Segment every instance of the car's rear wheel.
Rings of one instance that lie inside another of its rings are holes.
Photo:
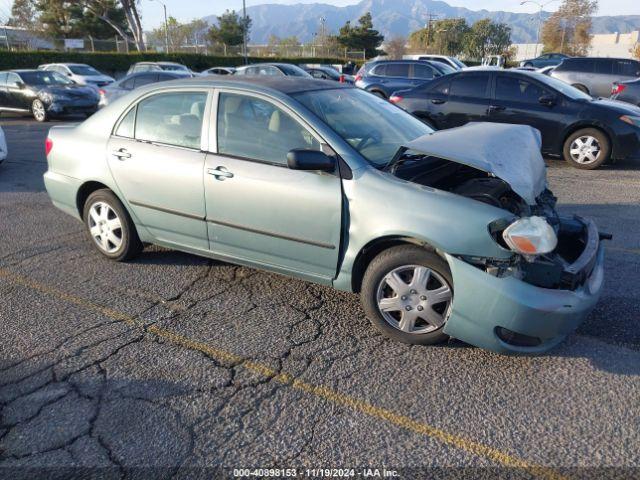
[[[44,122],[48,120],[48,115],[44,103],[39,99],[34,99],[32,103],[32,114],[35,120],[39,122]]]
[[[387,99],[386,95],[382,92],[378,90],[372,90],[371,93],[383,99]]]
[[[361,298],[367,317],[384,335],[398,341],[411,344],[432,344],[444,341],[449,337],[442,330],[449,317],[453,296],[453,282],[448,264],[436,254],[421,247],[412,245],[405,245],[390,248],[381,253],[370,263],[363,278]]]
[[[609,160],[611,150],[610,142],[608,138],[602,131],[592,128],[586,128],[577,131],[570,135],[565,141],[563,151],[564,159],[571,165],[580,169],[596,169]]]
[[[134,224],[125,208],[116,196],[110,190],[102,189],[91,193],[84,204],[83,219],[94,245],[101,254],[115,261],[125,261],[133,258],[140,253],[143,247],[138,235]]]
[[[528,67],[529,68],[533,67],[533,64],[530,62],[528,62],[524,64],[524,67]]]

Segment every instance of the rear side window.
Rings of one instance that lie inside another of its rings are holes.
[[[385,76],[390,77],[400,77],[409,78],[409,64],[388,64],[386,70]]]
[[[143,100],[138,105],[135,126],[135,138],[141,140],[196,149],[200,149],[200,144],[202,125],[202,107],[206,101],[207,93],[177,92],[175,93],[165,93],[154,95]]]
[[[610,75],[614,73],[613,70],[614,64],[613,60],[605,59],[600,59],[595,61],[595,73],[601,74],[605,74]]]
[[[422,79],[431,79],[434,77],[434,73],[431,67],[427,65],[421,64],[413,64],[413,73],[412,77]]]
[[[451,82],[448,80],[437,83],[436,85],[427,84],[425,88],[428,92],[435,94],[444,95],[449,95]]]
[[[153,83],[157,82],[157,74],[151,73],[147,73],[149,74],[143,74],[136,77],[135,76],[134,83],[134,88],[136,88]]]
[[[614,73],[623,76],[640,76],[640,63],[632,60],[617,60],[615,67],[616,67]]]
[[[125,116],[120,123],[115,131],[115,135],[121,137],[130,138],[134,138],[136,107],[133,107]]]
[[[7,77],[7,73],[5,72],[0,72],[0,85],[3,85],[3,87],[6,83]]]
[[[489,75],[479,74],[473,75],[458,75],[452,80],[450,90],[450,95],[463,97],[486,98],[487,94],[487,88],[489,79]]]
[[[379,65],[374,67],[371,72],[374,75],[381,76],[385,76],[386,74],[387,65],[385,64],[383,65]]]

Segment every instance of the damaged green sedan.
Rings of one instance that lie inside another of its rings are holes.
[[[452,337],[498,352],[543,353],[571,333],[595,306],[603,285],[603,237],[591,221],[577,217],[560,217],[555,210],[556,200],[547,187],[538,131],[527,126],[481,123],[436,133],[406,112],[368,93],[351,87],[312,79],[203,77],[151,85],[132,92],[76,127],[58,126],[51,128],[46,146],[48,165],[44,183],[55,206],[84,221],[92,244],[102,255],[117,261],[131,260],[149,243],[271,271],[360,294],[367,317],[388,337],[411,344],[434,344]]]

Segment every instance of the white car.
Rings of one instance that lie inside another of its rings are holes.
[[[458,59],[454,57],[444,55],[428,54],[412,54],[410,55],[403,55],[403,60],[422,60],[442,63],[447,65],[451,67],[456,70],[461,70],[467,68],[467,65]]]
[[[0,164],[4,162],[5,158],[6,159],[8,154],[8,150],[4,133],[3,129],[0,126]]]
[[[103,74],[87,64],[69,63],[54,63],[52,64],[45,64],[38,67],[39,70],[55,71],[71,79],[76,83],[82,85],[92,85],[98,87],[102,87],[110,84],[114,82],[114,78]]]

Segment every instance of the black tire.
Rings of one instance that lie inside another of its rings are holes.
[[[436,273],[448,283],[449,288],[453,293],[453,282],[450,270],[446,261],[439,257],[436,253],[415,245],[402,245],[387,249],[374,258],[368,267],[363,277],[361,293],[361,301],[367,316],[373,325],[386,336],[397,341],[410,344],[427,345],[444,342],[450,337],[442,332],[444,325],[432,331],[424,333],[407,333],[391,325],[383,316],[378,306],[378,288],[384,277],[394,270],[402,266],[413,265],[424,266]]]
[[[592,170],[598,168],[610,159],[611,151],[611,142],[605,133],[598,129],[594,128],[584,128],[573,133],[565,140],[563,148],[563,158],[572,166],[579,169]],[[573,158],[571,154],[571,146],[574,141],[581,137],[592,137],[596,139],[599,145],[599,153],[595,161],[587,163],[583,163]]]
[[[585,86],[581,84],[573,84],[572,86],[577,89],[587,94],[590,94],[589,89]]]
[[[523,66],[525,67],[529,67],[529,68],[533,67],[533,64],[530,62],[525,63]]]
[[[31,110],[32,114],[35,120],[39,122],[45,122],[49,120],[49,116],[47,112],[44,103],[39,99],[37,98],[32,101]]]
[[[371,93],[381,98],[386,100],[387,98],[387,96],[382,92],[378,90],[373,90],[369,93]]]
[[[112,191],[105,189],[99,189],[90,194],[85,202],[83,210],[83,220],[87,229],[88,234],[92,244],[101,254],[112,260],[119,262],[127,261],[133,259],[142,251],[143,247],[138,235],[134,224],[126,209]],[[100,246],[98,242],[91,233],[92,224],[93,220],[90,220],[91,207],[97,204],[106,204],[117,216],[120,220],[120,232],[121,243],[118,248],[113,251],[107,251]]]

